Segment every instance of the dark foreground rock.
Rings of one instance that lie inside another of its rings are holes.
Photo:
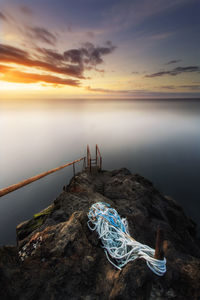
[[[94,175],[83,172],[77,175],[64,190],[51,206],[38,214],[32,219],[21,224],[17,228],[17,234],[18,246],[5,246],[0,248],[0,299],[38,300],[43,299],[53,300],[76,299],[94,300],[115,299],[200,299],[200,249],[196,235],[194,222],[186,216],[181,207],[172,198],[162,196],[153,186],[151,182],[138,175],[132,175],[126,168],[109,172],[105,171]],[[165,231],[164,250],[167,261],[167,272],[163,277],[159,277],[151,272],[144,261],[136,260],[127,264],[121,271],[114,268],[107,260],[96,233],[89,230],[87,226],[87,213],[92,203],[103,201],[108,203],[117,210],[121,217],[127,217],[130,233],[135,239],[154,248],[157,226],[160,225]]]

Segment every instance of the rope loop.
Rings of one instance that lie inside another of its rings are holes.
[[[124,218],[121,219],[116,210],[110,207],[110,205],[104,202],[97,202],[91,206],[88,216],[89,219],[87,223],[89,228],[93,231],[96,230],[102,242],[103,247],[107,258],[110,263],[118,269],[120,269],[124,266],[130,261],[132,261],[138,258],[142,258],[146,260],[147,265],[153,272],[159,276],[163,276],[166,271],[166,258],[159,260],[154,258],[155,250],[146,245],[140,243],[135,240],[130,236],[128,228],[128,221]]]

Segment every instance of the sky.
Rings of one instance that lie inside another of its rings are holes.
[[[63,0],[0,0],[0,98],[4,99],[67,98],[177,98],[200,98],[200,0]]]

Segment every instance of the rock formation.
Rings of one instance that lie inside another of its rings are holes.
[[[17,226],[17,246],[5,246],[0,248],[0,299],[29,299],[46,300],[83,299],[87,300],[122,299],[200,299],[200,248],[198,239],[196,238],[195,223],[186,216],[182,208],[172,198],[161,195],[154,187],[151,182],[139,175],[130,173],[126,168],[110,171],[104,171],[94,174],[83,172],[76,175],[51,206],[36,215],[31,219]],[[139,259],[129,263],[121,270],[117,270],[109,263],[101,246],[101,242],[95,232],[90,231],[87,225],[87,214],[91,205],[100,201],[106,202],[116,209],[121,217],[126,217],[128,221],[130,234],[138,241],[155,249],[156,228],[160,225],[164,231],[164,251],[167,262],[167,273],[162,277],[155,275],[147,266],[145,262]]]

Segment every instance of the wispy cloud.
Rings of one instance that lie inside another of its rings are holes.
[[[184,88],[192,90],[200,90],[200,84],[198,85],[180,85],[181,88]]]
[[[106,97],[114,97],[114,99],[119,98],[126,99],[124,98],[130,99],[134,98],[143,99],[147,99],[153,98],[151,99],[176,98],[182,98],[195,97],[199,98],[200,96],[200,92],[198,89],[194,89],[189,92],[182,92],[174,90],[172,91],[154,91],[146,89],[124,90],[118,90],[104,89],[98,88],[86,87],[87,88],[85,89],[98,95],[99,93],[103,94],[108,96]]]
[[[101,88],[93,88],[89,86],[88,85],[85,89],[91,92],[104,93],[109,93],[107,94],[114,93],[122,93],[122,91],[118,91],[120,92],[114,90]]]
[[[48,75],[44,75],[31,73],[18,71],[10,69],[9,71],[8,69],[6,70],[5,68],[3,76],[1,76],[1,80],[4,81],[12,82],[17,83],[36,83],[41,82],[49,84],[58,85],[62,85],[79,86],[79,81],[70,79],[64,79],[57,76]],[[0,71],[1,73],[1,68]]]
[[[160,88],[163,89],[167,89],[171,90],[175,89],[175,86],[171,85],[162,85],[164,86],[159,86],[159,90]],[[156,86],[156,88],[157,88],[157,87]]]
[[[147,78],[150,78],[159,77],[167,75],[176,76],[183,73],[188,73],[199,72],[200,70],[199,66],[189,66],[185,67],[177,67],[169,71],[163,71],[150,74],[144,76]]]
[[[148,36],[147,34],[146,38],[153,41],[158,41],[166,39],[174,35],[175,32],[164,32],[160,33],[156,33],[150,34],[148,32]]]
[[[6,15],[1,12],[0,13],[0,19],[4,21],[7,21],[7,19]]]
[[[154,88],[159,89],[175,90],[186,89],[193,91],[196,91],[194,90],[199,91],[200,89],[200,84],[190,84],[186,85],[169,85],[157,86]]]
[[[182,61],[181,59],[176,59],[178,60],[172,60],[164,64],[167,65],[174,64],[178,63]]]
[[[26,34],[30,37],[29,38],[43,42],[53,46],[55,46],[56,42],[57,42],[57,38],[55,34],[53,34],[46,29],[41,27],[28,27]]]
[[[179,6],[181,6],[187,3],[187,0],[157,0],[159,1],[151,0],[134,0],[136,1],[129,0],[125,0],[116,3],[108,10],[104,14],[104,23],[110,30],[119,31],[129,28],[140,23],[146,19],[155,15],[157,15],[169,10],[173,9]]]
[[[20,8],[21,12],[25,14],[30,16],[31,14],[32,16],[33,12],[31,8],[26,5],[21,5]]]

